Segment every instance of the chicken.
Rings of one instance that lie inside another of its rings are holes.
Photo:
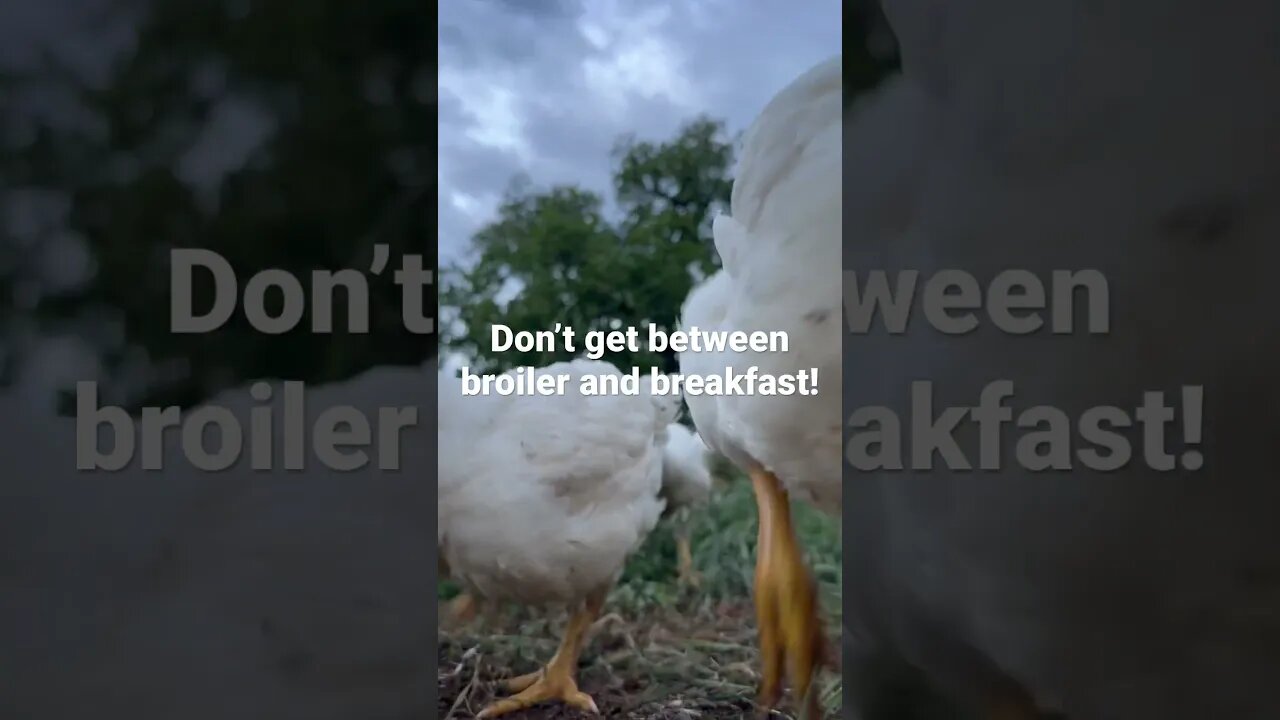
[[[697,435],[679,423],[671,423],[667,429],[662,455],[662,483],[661,496],[665,502],[664,516],[672,519],[676,539],[679,580],[683,585],[696,588],[700,585],[700,577],[694,568],[688,528],[689,513],[709,500],[712,485],[709,450]],[[467,623],[475,618],[481,607],[480,601],[472,594],[463,591],[449,603],[449,615],[456,623]]]
[[[694,567],[688,531],[688,516],[690,511],[708,501],[712,487],[712,478],[709,465],[710,451],[698,435],[681,424],[673,423],[668,427],[666,443],[663,449],[662,497],[666,500],[668,514],[674,517],[679,579],[683,585],[697,588],[700,584],[700,577]]]
[[[1027,720],[1057,712],[1074,720],[1126,718],[1263,720],[1276,717],[1275,681],[1280,675],[1280,493],[1274,472],[1280,408],[1280,290],[1271,274],[1280,262],[1280,192],[1276,161],[1280,135],[1280,60],[1274,45],[1280,5],[1233,0],[1215,5],[1179,0],[1159,5],[983,1],[895,0],[885,10],[901,45],[903,73],[866,100],[865,111],[886,118],[873,127],[849,124],[845,157],[882,158],[887,166],[850,162],[846,185],[846,259],[851,269],[919,270],[922,281],[937,270],[959,268],[986,284],[1008,268],[1027,269],[1050,291],[1053,271],[1098,270],[1107,281],[1104,334],[1078,289],[1074,333],[1053,333],[1048,308],[1015,314],[1044,318],[1044,327],[1028,336],[1004,333],[983,310],[972,333],[947,336],[917,317],[901,336],[877,332],[850,338],[848,402],[894,409],[909,428],[909,383],[920,378],[934,381],[934,410],[975,405],[983,388],[998,378],[1013,382],[998,468],[965,472],[936,468],[859,474],[846,487],[846,677],[858,718],[873,720],[889,687],[885,670],[987,717]],[[1084,458],[1096,448],[1073,431],[1087,409],[1114,405],[1132,418],[1146,391],[1162,391],[1176,412],[1165,433],[1173,467],[1158,470],[1140,427],[1121,429],[1132,457],[1111,472],[1092,471]],[[1069,469],[1037,473],[1015,460],[1015,420],[1035,405],[1062,411]],[[1180,387],[1204,386],[1199,438],[1190,435]],[[953,434],[958,448],[976,469],[984,439],[967,422]],[[889,231],[868,236],[863,211],[877,211]]]
[[[748,472],[756,493],[760,524],[754,592],[762,660],[761,706],[769,709],[780,700],[785,667],[798,701],[815,711],[816,697],[808,693],[813,675],[825,652],[823,632],[819,622],[816,587],[791,524],[790,499],[794,495],[833,513],[841,509],[842,395],[841,356],[841,133],[842,87],[841,58],[836,56],[802,75],[771,100],[746,134],[731,197],[731,215],[716,217],[712,230],[723,268],[691,292],[682,307],[682,328],[706,331],[786,331],[789,341],[789,352],[683,352],[679,357],[681,372],[687,375],[723,375],[728,367],[743,373],[755,365],[762,374],[781,375],[816,369],[817,394],[685,396],[693,422],[708,445]]]
[[[477,599],[505,600],[528,605],[565,604],[574,610],[559,650],[543,669],[505,682],[506,689],[515,694],[484,709],[479,717],[496,717],[546,701],[560,701],[580,710],[596,712],[594,700],[577,689],[574,676],[587,629],[598,616],[626,561],[656,525],[666,505],[661,497],[663,448],[669,425],[679,413],[679,395],[653,395],[646,384],[638,395],[584,395],[578,391],[579,379],[586,375],[620,375],[609,363],[581,359],[545,367],[541,373],[569,375],[567,394],[555,396],[463,396],[458,378],[440,376],[439,549],[452,577]]]

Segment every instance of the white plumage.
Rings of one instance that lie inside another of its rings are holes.
[[[746,134],[731,198],[731,215],[716,217],[712,230],[723,268],[690,293],[682,308],[683,328],[749,331],[786,331],[791,349],[786,353],[687,352],[680,355],[681,371],[687,374],[722,374],[727,366],[741,372],[758,365],[762,374],[781,375],[816,367],[820,392],[815,396],[688,396],[686,400],[696,427],[708,444],[743,468],[758,463],[777,475],[789,490],[833,512],[841,506],[841,271],[841,58],[837,57],[813,68],[776,95]]]
[[[432,653],[428,617],[436,593],[427,570],[433,543],[422,531],[432,492],[438,492],[439,549],[461,581],[486,595],[530,603],[578,601],[609,589],[628,556],[653,528],[662,512],[662,461],[667,430],[679,411],[679,396],[461,397],[432,366],[421,368],[377,368],[345,382],[307,388],[300,426],[309,431],[322,413],[339,406],[355,407],[375,422],[381,408],[417,407],[419,423],[400,432],[399,470],[379,470],[372,449],[370,465],[350,473],[328,470],[308,452],[306,472],[285,471],[285,393],[277,382],[271,403],[253,401],[247,386],[224,392],[206,404],[228,409],[245,429],[259,406],[273,409],[275,471],[253,471],[247,439],[240,461],[224,472],[200,472],[182,458],[178,430],[167,432],[165,471],[143,472],[137,462],[117,473],[75,471],[75,422],[64,418],[38,418],[10,428],[0,448],[0,538],[11,551],[0,555],[0,609],[24,621],[0,629],[0,656],[12,682],[3,706],[16,716],[77,717],[89,706],[104,715],[200,718],[305,716],[338,719],[427,713],[424,672]],[[430,487],[438,462],[430,440],[433,373],[439,381],[439,488]],[[618,372],[608,363],[576,361],[547,368],[573,374]],[[548,689],[587,708],[590,700],[560,685]]]
[[[731,215],[716,218],[712,230],[723,268],[691,293],[683,305],[681,325],[689,330],[786,332],[789,352],[685,352],[679,358],[683,374],[722,375],[728,369],[777,376],[816,371],[817,394],[687,396],[694,425],[709,445],[752,474],[760,510],[761,533],[755,592],[764,668],[760,702],[769,707],[779,700],[782,668],[789,664],[794,690],[804,696],[824,643],[816,615],[816,594],[791,526],[788,491],[833,513],[840,509],[842,494],[841,162],[842,57],[833,58],[806,72],[772,99],[746,134],[731,198]],[[816,713],[816,701],[810,696],[805,703]]]
[[[679,395],[655,396],[646,377],[637,394],[584,395],[579,382],[587,375],[623,377],[610,363],[582,359],[549,365],[541,373],[568,376],[565,394],[545,396],[464,396],[460,379],[440,375],[439,550],[441,565],[479,599],[496,599],[536,605],[562,603],[575,608],[560,649],[543,670],[508,681],[506,689],[517,694],[487,707],[479,717],[495,717],[553,699],[583,710],[596,711],[593,699],[578,691],[574,678],[585,631],[600,613],[605,597],[621,573],[627,557],[639,547],[663,514],[663,456],[670,424],[678,417]]]
[[[611,588],[627,558],[653,529],[662,513],[662,457],[668,426],[679,410],[679,396],[633,395],[582,395],[576,388],[582,375],[622,374],[609,363],[582,359],[547,366],[540,372],[570,375],[566,394],[558,396],[463,396],[458,378],[440,376],[439,543],[452,575],[479,596],[531,604],[579,602],[590,592]]]
[[[701,582],[700,574],[695,570],[690,535],[690,516],[698,508],[709,500],[713,482],[710,469],[711,451],[697,434],[679,423],[673,423],[668,427],[667,438],[663,450],[663,468],[662,495],[667,503],[667,514],[671,517],[677,552],[679,580],[682,584],[697,588]]]
[[[712,487],[712,479],[710,468],[711,451],[697,434],[679,423],[672,423],[667,428],[666,441],[663,447],[662,476],[662,494],[667,502],[667,510],[673,510],[700,505],[709,499]]]

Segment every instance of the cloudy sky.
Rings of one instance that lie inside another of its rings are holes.
[[[471,233],[489,218],[513,174],[524,173],[540,186],[571,181],[608,193],[610,168],[609,151],[618,135],[629,133],[657,141],[671,136],[684,121],[702,112],[727,121],[731,130],[742,130],[775,92],[807,68],[839,52],[841,8],[838,0],[795,2],[784,0],[474,0],[441,4],[440,17],[439,205],[442,264],[463,258]]]

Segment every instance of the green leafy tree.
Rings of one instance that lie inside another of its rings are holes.
[[[680,306],[693,284],[719,266],[710,235],[710,219],[728,205],[734,145],[720,122],[701,117],[685,125],[674,139],[659,144],[624,136],[614,148],[617,219],[608,218],[601,195],[568,185],[539,191],[524,182],[516,182],[499,208],[497,219],[472,237],[475,263],[448,269],[441,302],[456,314],[455,330],[444,329],[448,346],[473,358],[477,370],[496,372],[523,365],[541,366],[575,356],[558,344],[553,351],[491,351],[491,325],[502,324],[514,330],[547,330],[570,326],[577,332],[579,353],[586,332],[636,327],[644,334],[649,322],[668,330],[676,328]],[[677,364],[672,353],[652,354],[646,351],[642,334],[640,351],[611,354],[608,358],[623,368],[652,365],[674,372]]]

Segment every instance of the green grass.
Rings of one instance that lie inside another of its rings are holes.
[[[735,473],[733,481],[718,486],[708,504],[664,519],[628,564],[606,607],[610,626],[600,631],[583,659],[583,673],[599,662],[607,666],[610,686],[644,688],[626,698],[630,718],[668,717],[658,707],[672,698],[684,708],[696,707],[704,717],[735,717],[754,696],[756,663],[754,621],[750,606],[757,528],[757,511],[749,483]],[[442,641],[484,657],[497,675],[509,667],[524,672],[554,651],[558,635],[543,611],[512,607],[500,618],[490,617],[479,627],[442,634]],[[839,521],[800,503],[793,508],[797,530],[819,584],[829,632],[840,628],[841,544]],[[689,533],[695,567],[702,580],[697,590],[678,583],[675,536],[681,526]],[[827,674],[817,689],[830,717],[840,716],[840,686],[838,676]],[[459,590],[446,580],[438,589],[441,600],[451,599]]]

